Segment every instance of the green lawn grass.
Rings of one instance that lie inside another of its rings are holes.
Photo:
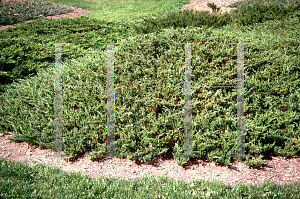
[[[236,11],[231,13],[217,16],[201,12],[179,12],[182,6],[189,1],[167,0],[103,1],[52,0],[46,4],[40,4],[39,1],[29,2],[25,4],[8,4],[4,7],[0,7],[0,19],[2,24],[18,24],[18,27],[0,30],[1,71],[1,104],[6,100],[10,103],[1,105],[0,114],[1,118],[0,123],[1,131],[13,131],[18,138],[37,144],[37,132],[21,128],[22,118],[15,122],[13,118],[21,118],[25,111],[29,112],[35,105],[30,99],[34,97],[42,99],[39,103],[48,108],[50,103],[43,104],[43,100],[53,101],[53,96],[45,100],[46,92],[52,92],[51,79],[47,76],[53,68],[53,49],[44,44],[53,41],[72,43],[62,51],[62,59],[71,69],[65,73],[73,73],[71,67],[80,66],[84,70],[81,63],[93,64],[91,60],[85,56],[92,49],[98,49],[103,52],[102,56],[105,57],[106,46],[97,44],[123,41],[138,36],[149,34],[166,29],[202,27],[204,32],[212,30],[218,32],[224,31],[229,35],[243,26],[242,35],[246,28],[250,30],[262,24],[264,32],[254,31],[250,34],[253,38],[265,36],[270,43],[273,34],[277,34],[281,31],[294,39],[287,42],[279,41],[278,47],[290,47],[288,56],[295,57],[299,56],[299,5],[293,1],[282,0],[272,1],[253,0],[241,7],[239,16]],[[253,186],[240,185],[231,187],[217,182],[195,181],[191,183],[177,182],[173,179],[159,178],[143,178],[129,181],[120,179],[108,178],[93,179],[76,173],[68,174],[59,170],[40,165],[30,166],[20,163],[12,162],[0,158],[0,197],[5,198],[296,198],[300,197],[299,183],[280,186],[267,182],[257,187]],[[92,11],[85,17],[55,20],[51,19],[37,19],[42,15],[53,15],[66,12],[70,9],[61,5],[75,6]],[[279,61],[282,65],[290,63],[287,69],[295,71],[294,92],[299,101],[299,81],[295,78],[299,71],[299,61],[286,61],[289,59],[279,53],[275,57],[280,57]],[[289,105],[293,106],[297,114],[292,122],[283,124],[283,129],[287,128],[299,130],[299,125],[292,128],[290,123],[299,123],[299,110],[298,101],[292,101]],[[137,24],[137,19],[150,17],[158,15],[158,19],[151,19]],[[74,72],[73,76],[64,75],[67,81],[73,82],[72,78],[76,79],[78,73]],[[33,122],[40,116],[38,112],[31,115]],[[17,104],[19,100],[15,96],[19,94],[24,96],[21,103]],[[20,24],[23,20],[36,19],[28,24]],[[51,149],[50,141],[44,140],[43,144]],[[268,63],[276,61],[274,57],[270,57]],[[53,128],[53,124],[40,128]],[[272,6],[268,7],[266,2],[273,2]],[[25,94],[30,85],[30,94]],[[77,62],[68,62],[71,60],[82,60]],[[96,77],[89,82],[97,82]],[[300,137],[295,135],[295,143]],[[280,5],[285,5],[287,9],[283,9]],[[291,152],[298,153],[297,149]],[[48,109],[43,108],[42,112]],[[92,72],[87,70],[87,74]]]

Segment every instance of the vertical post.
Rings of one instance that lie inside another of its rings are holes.
[[[107,44],[107,95],[107,152],[105,156],[100,155],[96,157],[108,157],[106,156],[115,157],[124,157],[121,155],[115,155],[115,138],[114,134],[115,128],[115,120],[114,109],[115,105],[114,102],[115,98],[114,83],[114,44],[121,44],[119,43],[99,43],[102,44]]]
[[[184,127],[185,131],[184,136],[184,155],[175,155],[175,157],[200,157],[202,156],[196,155],[192,155],[192,104],[191,99],[192,95],[191,88],[191,44],[197,44],[195,43],[176,43],[179,44],[185,44],[185,97],[184,118]]]
[[[114,102],[115,97],[114,88],[114,53],[113,48],[114,50],[114,44],[108,44],[107,49],[107,99],[107,126],[107,155],[113,157],[114,157],[115,141],[114,131],[115,127]]]
[[[245,130],[244,109],[244,44],[240,43],[238,43],[237,48],[237,97],[237,152],[239,156],[245,156],[245,135],[244,137]]]
[[[54,116],[54,155],[46,155],[46,157],[69,157],[71,156],[62,155],[62,108],[61,110],[62,102],[62,95],[61,78],[62,80],[61,71],[61,44],[59,43],[55,43],[55,90],[54,88],[55,95]]]
[[[236,154],[238,155],[231,155],[231,157],[254,157],[251,155],[245,155],[245,129],[244,108],[244,91],[245,87],[244,76],[244,44],[254,44],[252,43],[235,43],[233,44],[237,44],[237,147]]]
[[[62,102],[62,97],[61,78],[61,44],[55,44],[55,71],[57,75],[55,77],[55,107],[54,112],[55,110],[55,114],[54,127],[55,125],[54,132],[55,136],[54,147],[54,151],[57,153],[61,154],[62,148],[62,143],[61,139],[62,133],[62,122],[61,124],[62,118],[62,108],[61,110]]]
[[[192,97],[191,88],[191,43],[186,43],[188,44],[185,44],[185,90],[185,102],[184,121],[185,136],[184,145],[184,154],[187,156],[191,156],[192,154],[192,108],[191,95]]]

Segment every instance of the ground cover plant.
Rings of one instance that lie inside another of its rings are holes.
[[[46,43],[71,43],[62,46],[62,81],[64,85],[106,85],[107,47],[98,43],[123,43],[114,46],[114,59],[115,116],[116,120],[115,133],[116,142],[115,147],[117,154],[123,154],[132,160],[150,161],[157,156],[171,150],[174,155],[182,155],[184,150],[184,77],[185,51],[184,46],[175,43],[200,43],[192,46],[192,85],[236,85],[237,45],[227,43],[248,42],[255,45],[244,45],[245,79],[245,153],[255,157],[242,159],[248,166],[261,165],[265,156],[271,153],[282,155],[299,155],[299,58],[299,2],[283,0],[271,1],[255,0],[238,4],[239,11],[218,15],[202,12],[180,11],[181,5],[189,2],[167,1],[156,1],[148,6],[145,1],[125,2],[114,1],[101,8],[99,1],[50,1],[64,5],[70,5],[92,10],[87,16],[70,19],[35,19],[42,15],[64,13],[69,8],[48,3],[42,5],[40,1],[29,1],[20,13],[20,5],[10,4],[0,7],[4,24],[12,24],[31,19],[37,20],[16,27],[0,30],[1,69],[0,132],[12,131],[15,136],[14,141],[21,140],[38,146],[53,149],[54,133],[53,123],[54,111],[53,71],[54,67],[54,46]],[[213,161],[229,165],[235,152],[236,142],[236,91],[228,89],[206,89],[192,87],[193,133],[192,151]],[[88,157],[92,159],[106,154],[106,90],[102,88],[63,88],[63,153],[74,157],[88,151]],[[293,197],[300,193],[298,188],[291,192],[288,188],[268,184],[254,190],[239,188],[230,191],[220,185],[214,185],[212,197]],[[52,192],[50,188],[45,185],[39,189],[33,187],[40,183],[21,180],[13,183],[9,178],[17,178],[13,172],[3,179],[1,190],[16,190],[16,194],[21,193],[20,187],[28,186],[27,195],[36,196],[49,189],[49,194],[60,193],[63,185],[56,184],[57,172],[53,172],[49,178],[54,180],[56,190]],[[119,189],[118,181],[110,181],[115,188],[102,190],[89,185],[93,191],[87,194],[99,194],[108,198],[126,196],[126,189]],[[178,195],[163,189],[160,196],[173,198],[185,196],[183,192]],[[72,187],[64,196],[79,197],[80,188]],[[156,14],[156,19],[147,19],[137,24],[136,19]],[[180,188],[189,190],[187,197],[200,197],[192,193],[192,187],[186,188],[181,184]],[[183,157],[175,159],[179,165],[185,164],[190,158]],[[146,189],[133,189],[143,199]],[[18,19],[6,14],[12,12],[24,16]],[[142,13],[136,13],[145,7],[149,9]],[[8,167],[3,159],[2,168]],[[209,194],[207,183],[204,193]],[[75,177],[75,181],[81,181],[82,177]],[[19,177],[24,180],[27,173]],[[4,169],[1,175],[8,175]],[[11,168],[19,167],[11,163]],[[32,169],[29,173],[40,170]],[[43,177],[47,174],[35,175]],[[119,190],[115,196],[115,189]]]

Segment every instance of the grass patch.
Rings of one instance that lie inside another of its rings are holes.
[[[93,179],[85,175],[83,176],[80,172],[66,173],[56,168],[52,168],[44,165],[38,164],[31,166],[18,162],[10,162],[0,157],[1,191],[1,197],[6,198],[97,198],[178,198],[182,197],[197,198],[218,198],[222,197],[227,198],[241,197],[246,198],[299,198],[299,182],[288,186],[286,185],[279,186],[268,182],[265,182],[258,187],[253,185],[246,186],[242,184],[233,187],[219,183],[216,181],[207,182],[202,180],[191,183],[187,183],[181,180],[177,181],[171,178],[162,177],[154,178],[151,176],[130,180],[126,180],[119,178],[106,177]]]

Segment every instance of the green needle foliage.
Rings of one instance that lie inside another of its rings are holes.
[[[266,157],[272,153],[284,156],[299,155],[300,148],[299,123],[300,114],[299,45],[299,30],[300,3],[292,0],[253,0],[232,4],[239,9],[223,14],[211,14],[204,12],[181,10],[181,6],[190,2],[173,0],[163,1],[89,1],[54,0],[45,2],[41,1],[9,2],[0,6],[0,25],[17,25],[0,31],[0,93],[0,132],[10,132],[15,135],[12,141],[24,141],[42,148],[54,149],[54,80],[55,46],[48,43],[70,43],[61,45],[62,71],[62,85],[98,85],[98,88],[63,88],[63,98],[62,111],[63,121],[62,136],[63,154],[71,156],[70,160],[87,152],[87,158],[94,159],[106,154],[107,114],[107,92],[105,87],[107,83],[107,46],[99,43],[116,43],[114,49],[115,129],[115,147],[116,155],[123,155],[132,160],[150,161],[164,154],[183,155],[184,151],[185,55],[185,46],[175,43],[199,43],[192,46],[192,147],[193,155],[200,155],[211,161],[228,166],[233,162],[236,149],[236,89],[224,88],[198,88],[202,85],[236,85],[237,65],[237,44],[228,44],[241,42],[252,43],[244,45],[245,100],[245,154],[253,157],[237,158],[249,166],[262,165]],[[39,167],[27,168],[22,175],[16,172],[25,166],[1,160],[0,196],[8,198],[57,198],[57,194],[64,198],[130,198],[133,191],[137,198],[177,198],[181,197],[244,198],[299,198],[299,187],[279,186],[264,183],[260,188],[243,186],[229,188],[221,185],[196,182],[191,185],[176,185],[166,180],[158,181],[152,179],[128,182],[115,180],[96,181],[78,176],[69,178],[64,174]],[[72,5],[92,11],[87,15],[73,18],[49,19],[41,19],[41,16],[49,16],[69,12]],[[176,162],[182,166],[189,162],[189,157],[175,157]],[[140,22],[136,21],[141,18],[145,19]],[[28,20],[33,20],[27,23],[21,23]],[[214,4],[209,4],[215,10]]]

